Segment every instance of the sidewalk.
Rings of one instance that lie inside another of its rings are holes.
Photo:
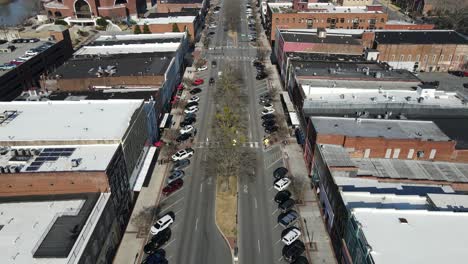
[[[303,235],[303,241],[306,245],[307,250],[307,255],[311,263],[332,264],[337,264],[336,260],[328,232],[326,230],[322,217],[315,192],[311,187],[310,180],[307,174],[307,172],[303,158],[303,153],[301,147],[295,143],[291,143],[282,147],[284,160],[287,167],[293,177],[301,177],[305,178],[303,189],[303,203],[298,205],[299,212],[301,216],[300,224]]]

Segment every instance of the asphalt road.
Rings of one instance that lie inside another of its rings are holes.
[[[273,188],[272,170],[282,165],[281,152],[278,146],[266,151],[262,148],[264,133],[260,119],[262,107],[258,104],[259,96],[268,92],[266,80],[255,80],[256,71],[251,62],[256,56],[256,49],[251,46],[249,42],[239,41],[239,47],[230,51],[237,54],[230,54],[239,64],[243,72],[245,89],[249,99],[248,113],[249,129],[249,141],[259,143],[259,148],[254,149],[256,156],[256,165],[252,172],[255,177],[239,177],[239,197],[238,210],[239,228],[238,232],[239,264],[282,263],[281,253],[282,245],[280,238],[281,229],[277,224],[276,219],[278,214],[276,204],[273,199],[276,192]],[[239,0],[241,7],[241,24],[239,28],[240,37],[247,36],[249,32],[246,16],[246,0]]]
[[[226,241],[217,228],[215,222],[215,180],[212,175],[206,175],[204,162],[207,160],[208,148],[195,147],[195,153],[191,160],[191,165],[185,170],[186,174],[183,188],[161,201],[161,215],[172,210],[176,215],[175,223],[171,226],[172,236],[169,242],[164,247],[169,263],[182,263],[187,264],[210,263],[215,264],[232,262],[232,256]],[[200,109],[197,114],[197,121],[195,125],[198,131],[194,142],[196,146],[208,141],[211,133],[210,129],[214,111],[213,92],[214,87],[209,87],[208,82],[209,78],[218,76],[218,69],[223,67],[223,62],[219,60],[217,69],[211,67],[207,70],[196,74],[197,78],[203,78],[206,82],[200,86],[203,91],[199,94],[200,100]],[[226,35],[222,27],[218,27],[213,37],[221,47],[226,40]],[[217,15],[221,16],[223,10]],[[206,59],[211,60],[210,55]]]

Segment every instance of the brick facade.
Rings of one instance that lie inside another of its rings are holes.
[[[0,178],[0,197],[16,196],[37,195],[64,194],[95,192],[108,192],[110,189],[107,175],[103,172],[72,172],[46,172],[3,174]]]
[[[88,18],[102,16],[100,17],[121,18],[125,18],[129,16],[136,17],[138,12],[138,6],[141,5],[140,0],[127,0],[123,1],[115,0],[55,0],[43,5],[49,17],[53,18],[66,17],[84,17]],[[76,11],[76,6],[83,4],[85,12],[80,13]]]
[[[172,32],[173,30],[173,25],[174,24],[171,23],[167,24],[150,24],[148,25],[151,32],[152,33],[159,33]],[[189,34],[190,34],[190,41],[194,41],[197,32],[195,32],[195,27],[194,23],[175,23],[178,27],[180,32],[182,32],[186,29],[187,29]],[[143,30],[143,25],[140,25],[141,30]]]
[[[140,85],[144,86],[161,87],[164,83],[165,79],[163,75],[158,76],[117,76],[101,78],[90,78],[68,79],[58,79],[56,86],[59,90],[64,91],[85,91],[89,90],[93,86],[117,86],[125,84],[125,85],[130,86]]]
[[[336,13],[300,12],[282,13],[274,12],[269,8],[267,12],[266,33],[272,43],[275,39],[275,34],[276,28],[289,29],[287,28],[296,29],[329,28],[356,29],[383,29],[387,21],[387,14],[375,12],[361,13]]]

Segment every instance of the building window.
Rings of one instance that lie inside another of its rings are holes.
[[[436,149],[432,149],[429,156],[429,159],[433,160],[435,158],[436,154]]]
[[[289,18],[286,18],[286,23],[289,23]]]
[[[380,22],[383,23],[385,22],[385,19],[383,18],[382,17]]]
[[[340,23],[344,23],[345,21],[345,19],[344,18],[340,18]]]
[[[428,59],[428,55],[425,55],[423,60],[424,62],[425,63],[426,63]]]
[[[295,23],[295,18],[292,18],[292,23]]]
[[[416,57],[416,60],[414,61],[419,62],[420,58],[420,57],[419,53]]]
[[[412,56],[413,55],[408,55],[407,60],[407,61],[411,62]]]
[[[331,18],[327,18],[327,23],[331,23]]]
[[[453,55],[449,55],[448,61],[451,62],[453,57],[451,56]]]
[[[417,151],[417,158],[424,158],[424,151]]]
[[[437,58],[437,55],[433,55],[432,62],[435,63]]]
[[[460,61],[460,55],[457,55],[456,60],[457,62]]]
[[[408,156],[407,154],[407,159],[413,159],[414,151],[414,149],[409,149]]]
[[[441,55],[439,59],[439,62],[442,62],[444,58],[444,55]]]
[[[395,55],[392,55],[391,60],[391,61],[395,61]]]
[[[126,4],[127,2],[127,0],[115,0],[115,5],[120,4]]]
[[[369,158],[370,157],[371,149],[365,149],[364,156],[364,158]]]
[[[385,158],[388,159],[391,157],[392,149],[387,149],[386,151]]]
[[[276,18],[275,21],[277,23],[279,23],[279,18]]]
[[[393,159],[398,159],[400,153],[400,149],[395,149],[393,155]]]
[[[400,58],[400,62],[403,62],[404,60],[404,55],[401,55]]]

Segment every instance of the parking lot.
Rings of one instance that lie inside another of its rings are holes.
[[[439,72],[421,72],[423,73],[418,73],[418,78],[422,80],[423,81],[438,81],[440,82],[439,87],[438,89],[448,91],[461,91],[468,90],[463,87],[463,83],[468,83],[468,77],[459,77],[451,74]]]

